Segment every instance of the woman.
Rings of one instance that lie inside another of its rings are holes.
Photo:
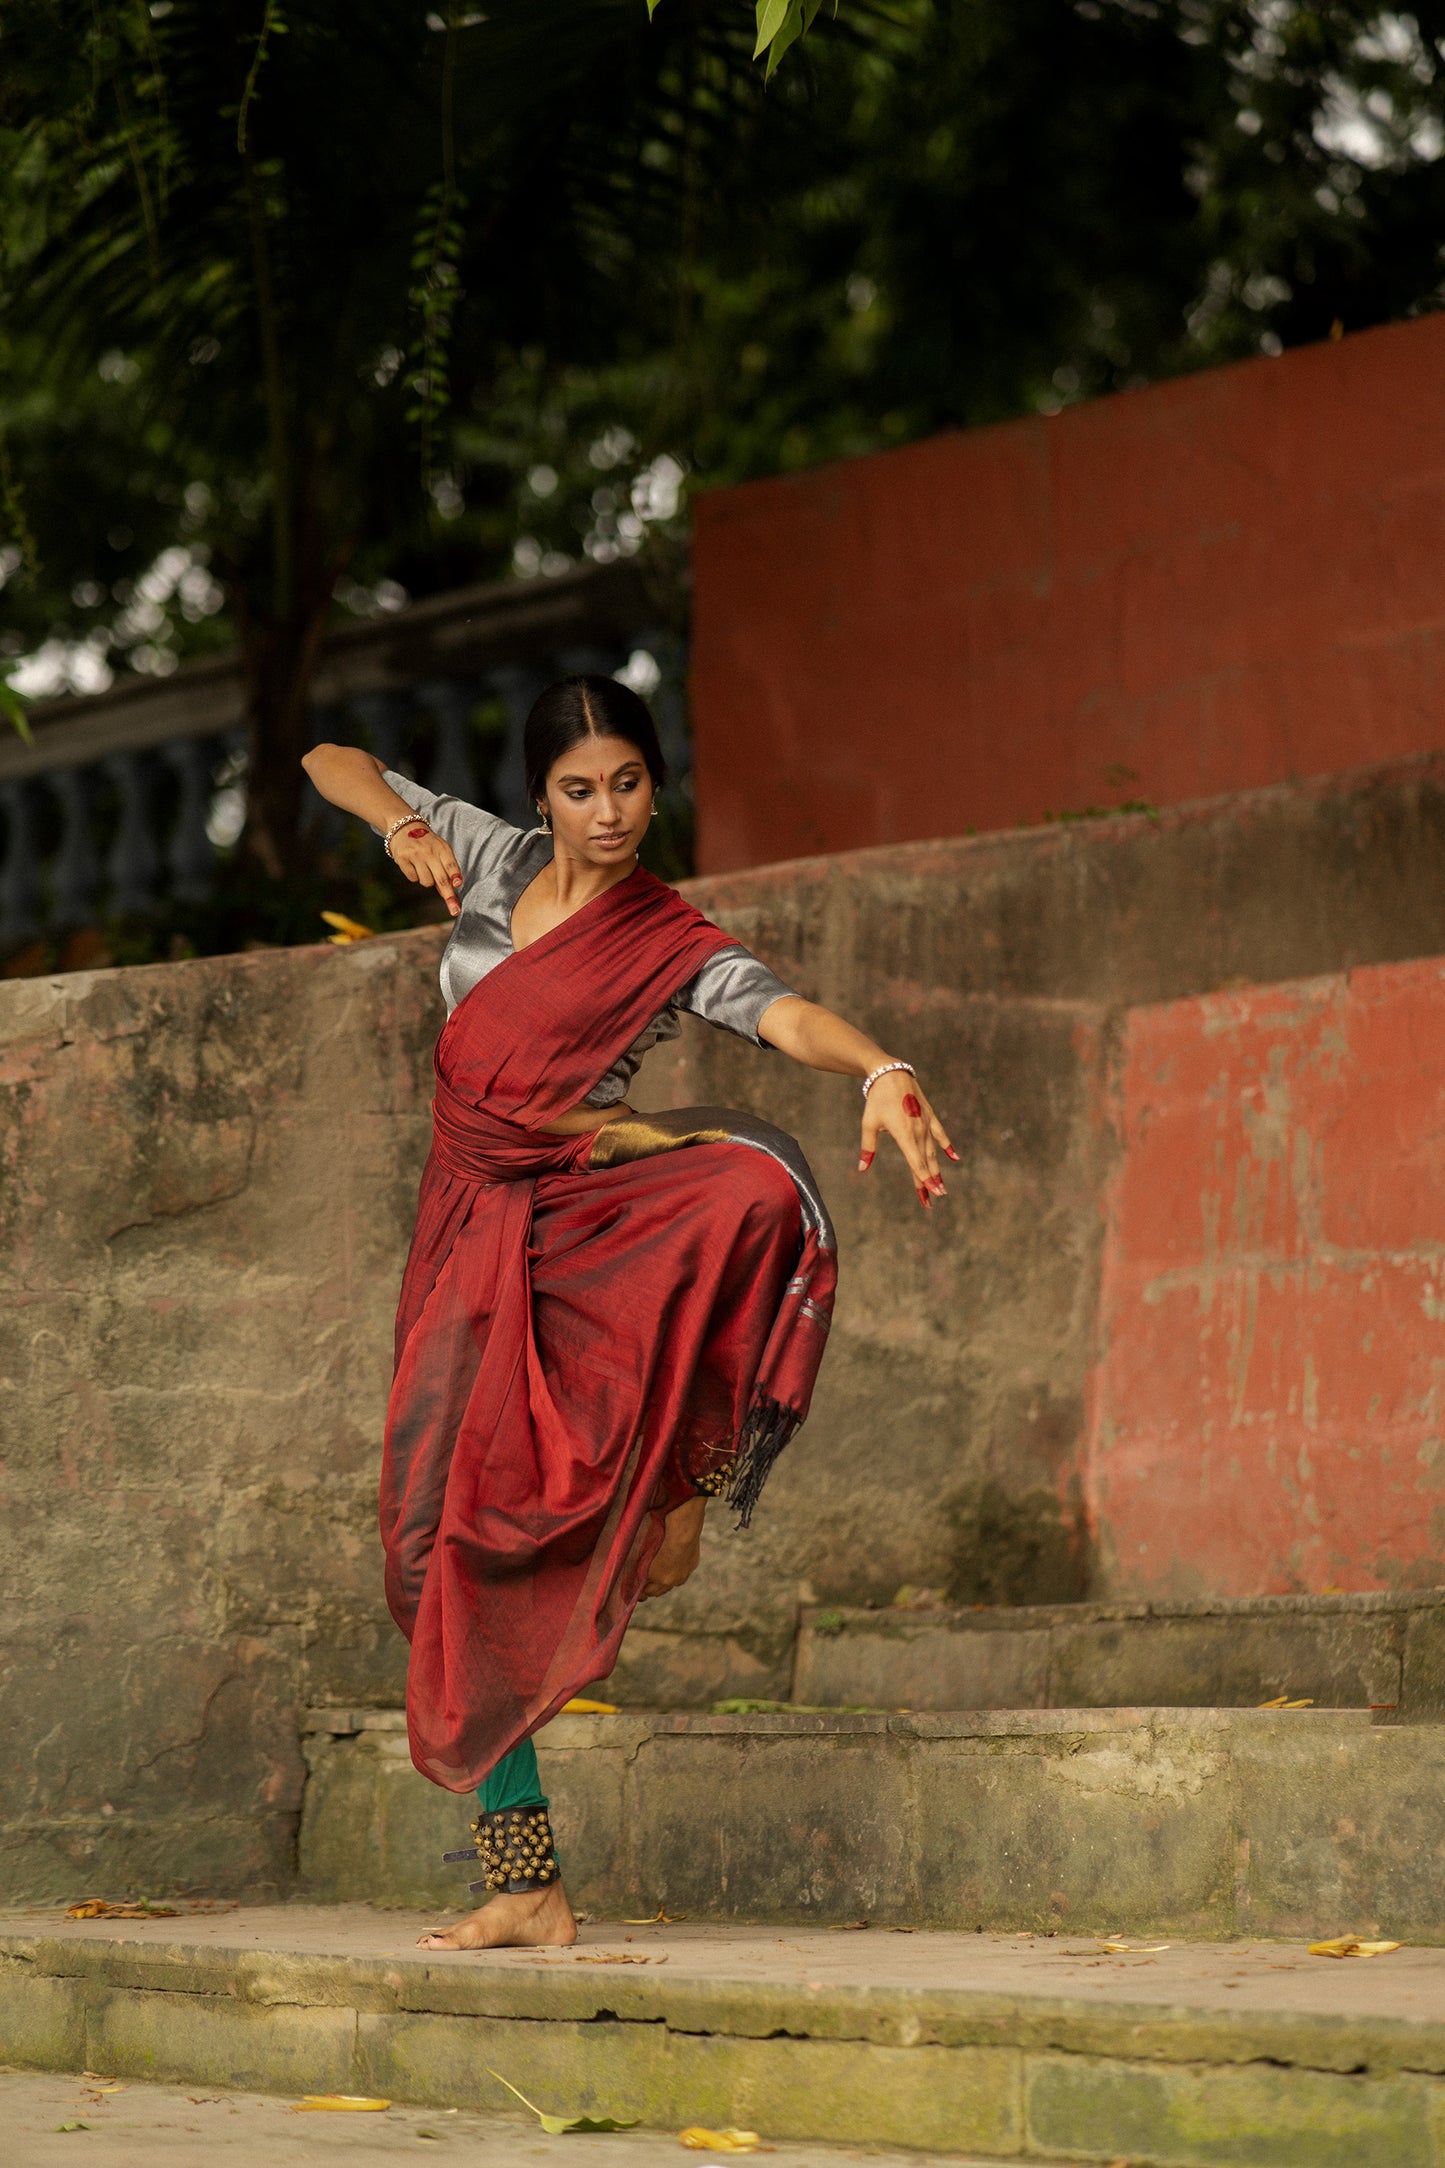
[[[828,1215],[797,1143],[759,1119],[715,1108],[640,1116],[624,1098],[642,1055],[689,1011],[815,1068],[864,1079],[861,1172],[886,1131],[904,1152],[923,1207],[944,1193],[936,1151],[957,1157],[906,1065],[829,1011],[804,1000],[637,861],[666,771],[651,718],[638,696],[609,678],[582,675],[544,691],[525,724],[524,767],[540,825],[526,834],[466,803],[422,789],[359,749],[320,745],[303,762],[321,795],[370,823],[408,880],[440,893],[455,924],[440,967],[449,1016],[437,1043],[434,1129],[399,1306],[380,1505],[390,1609],[409,1642],[408,1725],[415,1766],[448,1790],[479,1789],[476,1843],[491,1901],[422,1947],[570,1944],[577,1931],[558,1871],[531,1738],[583,1686],[609,1674],[636,1603],[682,1585],[697,1566],[707,1498],[726,1497],[745,1526],[770,1467],[806,1413],[831,1311],[836,1266]]]

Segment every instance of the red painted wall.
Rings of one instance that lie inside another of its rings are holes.
[[[1086,1468],[1104,1583],[1121,1594],[1232,1595],[1439,1585],[1445,1578],[1445,964],[1438,959],[1130,1011],[1118,1088],[1123,1154],[1111,1191]]]
[[[1359,765],[1440,745],[1445,640],[1445,317],[1437,316],[991,428],[701,497],[695,506],[693,700],[701,871],[720,871],[818,852],[1016,825],[1058,811],[1140,797],[1160,804]]]

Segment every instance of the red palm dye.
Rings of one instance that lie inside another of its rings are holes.
[[[835,1277],[833,1257],[803,1235],[797,1189],[778,1161],[743,1144],[705,1143],[589,1172],[594,1135],[547,1137],[537,1127],[578,1104],[672,996],[729,937],[641,869],[488,974],[454,1011],[437,1042],[434,1130],[398,1312],[381,1500],[388,1605],[411,1644],[407,1721],[415,1766],[443,1787],[464,1792],[583,1686],[609,1674],[662,1534],[662,1516],[694,1492],[692,1477],[730,1451],[759,1403],[801,1421],[820,1360]]]

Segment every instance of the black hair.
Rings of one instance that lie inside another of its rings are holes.
[[[547,687],[534,702],[524,726],[523,749],[526,788],[529,799],[537,805],[545,801],[546,779],[554,763],[585,738],[617,737],[637,747],[656,789],[664,785],[667,770],[651,714],[638,694],[609,676],[586,674],[566,677]]]

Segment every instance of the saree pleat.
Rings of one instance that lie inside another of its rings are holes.
[[[730,1490],[746,1514],[774,1453],[805,1415],[827,1328],[834,1280],[831,1231],[797,1145],[767,1125],[717,1109],[668,1116],[605,1147],[608,1130],[554,1138],[538,1126],[577,1102],[658,1006],[726,937],[662,884],[636,873],[484,979],[454,1012],[438,1044],[434,1136],[399,1306],[381,1505],[389,1607],[411,1642],[407,1714],[414,1762],[438,1784],[465,1791],[580,1689],[610,1672],[671,1509],[699,1489]]]

